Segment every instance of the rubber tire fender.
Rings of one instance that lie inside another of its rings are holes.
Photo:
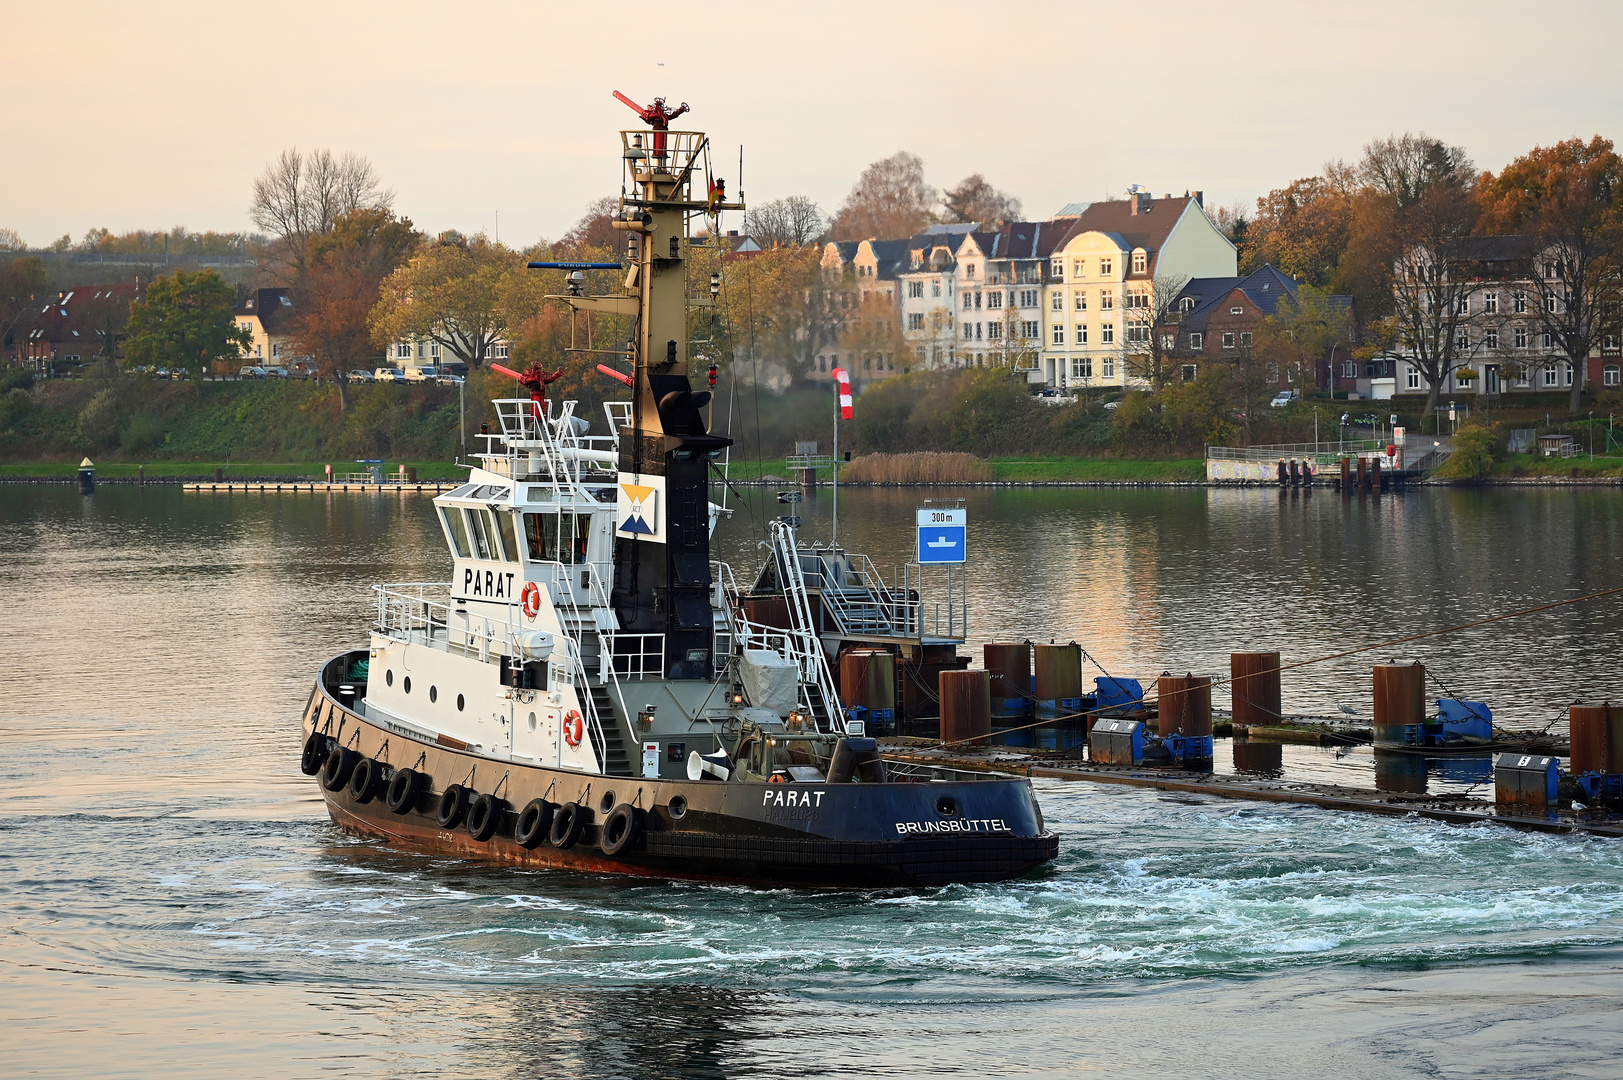
[[[347,785],[354,769],[361,758],[360,754],[353,750],[336,745],[329,751],[322,768],[321,777],[323,785],[329,792],[338,792]]]
[[[527,804],[519,815],[514,834],[514,841],[526,849],[534,849],[548,838],[556,808],[554,804],[538,798]]]
[[[351,798],[356,804],[366,804],[374,799],[382,787],[382,768],[376,760],[363,757],[353,768],[348,785]]]
[[[300,765],[303,775],[313,776],[321,772],[327,756],[327,736],[313,731],[304,743]]]
[[[554,847],[562,850],[571,848],[577,843],[585,826],[589,812],[577,802],[568,802],[560,806],[555,813],[548,834],[548,840]]]
[[[416,799],[419,782],[419,775],[414,769],[396,769],[387,788],[386,801],[389,810],[396,815],[405,815],[415,809]]]
[[[602,824],[600,846],[605,855],[613,856],[625,851],[635,851],[640,847],[645,829],[644,811],[622,802],[611,811]]]
[[[451,784],[440,794],[436,807],[436,819],[439,826],[444,829],[454,829],[462,822],[470,803],[468,790],[460,784]]]
[[[481,842],[488,841],[496,834],[507,806],[505,801],[491,794],[486,793],[478,796],[473,802],[467,816],[467,831],[474,840]]]

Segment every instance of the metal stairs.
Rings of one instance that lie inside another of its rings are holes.
[[[605,745],[596,747],[604,766],[604,775],[629,777],[633,775],[629,758],[621,734],[621,724],[607,688],[599,682],[593,681],[591,687],[591,698],[598,717]],[[593,742],[597,741],[594,733]]]

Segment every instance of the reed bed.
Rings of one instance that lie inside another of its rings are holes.
[[[852,483],[943,484],[988,481],[993,480],[993,471],[989,462],[970,453],[958,452],[914,452],[897,454],[875,453],[856,458],[841,469],[841,479]]]

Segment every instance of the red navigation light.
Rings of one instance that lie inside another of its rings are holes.
[[[713,388],[717,385],[718,379],[718,366],[713,363],[709,366],[708,373],[708,385]]]

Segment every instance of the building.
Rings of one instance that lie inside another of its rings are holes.
[[[1215,362],[1235,363],[1249,359],[1259,326],[1298,293],[1299,282],[1269,264],[1246,276],[1191,279],[1181,290],[1155,331],[1171,359],[1176,378],[1192,382],[1204,364]],[[1329,302],[1347,315],[1348,331],[1344,340],[1332,341],[1324,356],[1310,361],[1265,358],[1264,382],[1279,389],[1328,389],[1336,377],[1333,372],[1353,363],[1352,297],[1332,295]],[[1372,361],[1366,379],[1380,369],[1389,373],[1388,362]]]
[[[1044,376],[1052,369],[1058,387],[1078,388],[1146,385],[1142,372],[1158,310],[1164,309],[1191,279],[1237,277],[1237,250],[1204,213],[1202,192],[1156,199],[1135,186],[1125,199],[1067,206],[1051,223],[1066,230],[1050,247],[1044,295],[1047,330],[1042,358]]]
[[[293,305],[290,290],[283,288],[264,288],[250,291],[234,309],[238,328],[250,334],[252,339],[243,351],[246,362],[258,366],[287,366],[299,359],[293,341]]]
[[[4,352],[9,361],[32,368],[40,377],[50,377],[100,359],[115,359],[127,334],[131,304],[144,296],[144,288],[137,284],[80,286],[35,303],[39,306],[25,313],[4,337]]]
[[[897,271],[903,337],[913,355],[913,363],[922,368],[932,369],[960,366],[957,348],[955,290],[957,275],[957,249],[965,236],[978,227],[973,223],[934,226],[913,237],[909,243],[907,265]]]

